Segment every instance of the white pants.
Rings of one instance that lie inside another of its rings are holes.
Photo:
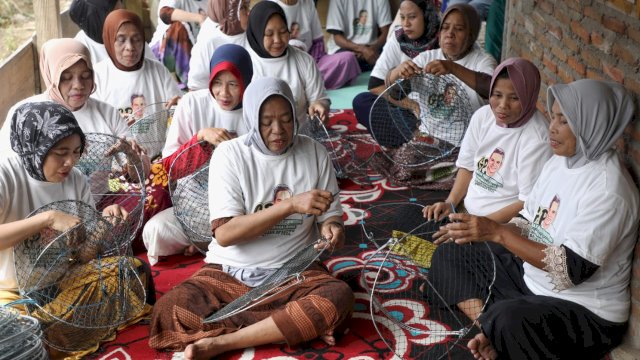
[[[147,254],[151,265],[155,265],[158,261],[159,256],[164,256],[184,253],[183,252],[191,244],[181,225],[176,217],[172,207],[162,211],[151,218],[144,227],[142,235],[144,244],[147,249]]]

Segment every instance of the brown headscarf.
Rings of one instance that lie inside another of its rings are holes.
[[[219,24],[221,31],[227,35],[231,36],[240,34],[244,32],[240,24],[239,17],[239,9],[246,0],[208,0],[208,9],[207,16],[213,21]]]
[[[59,89],[60,79],[63,72],[78,62],[82,60],[86,63],[89,69],[93,72],[89,51],[82,43],[74,39],[68,38],[62,38],[60,39],[53,39],[49,40],[43,44],[40,54],[40,71],[47,89],[45,91],[50,98],[56,102],[72,110],[64,100],[62,95]],[[94,81],[92,92],[96,89]]]
[[[137,29],[144,40],[144,30],[142,22],[139,16],[130,11],[122,9],[111,11],[105,20],[103,28],[103,40],[106,50],[114,65],[119,69],[123,71],[134,71],[140,69],[144,62],[144,46],[139,60],[134,66],[128,67],[124,66],[117,61],[115,53],[115,43],[118,30],[125,23],[132,23]]]
[[[466,41],[463,47],[464,49],[458,58],[464,58],[472,49],[478,37],[481,26],[481,20],[475,8],[467,4],[455,4],[448,7],[442,17],[439,31],[442,32],[442,26],[448,15],[453,11],[459,11],[461,14],[467,26],[468,34]],[[458,59],[450,59],[454,61]]]

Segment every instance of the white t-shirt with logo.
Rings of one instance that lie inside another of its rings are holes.
[[[283,8],[287,19],[287,25],[290,31],[290,45],[297,46],[294,41],[302,42],[305,47],[305,51],[309,51],[312,45],[312,41],[323,36],[322,28],[316,8],[313,0],[300,0],[294,5],[288,5],[279,0],[271,0]]]
[[[543,244],[557,246],[564,245],[581,257],[599,266],[598,270],[582,284],[563,290],[555,291],[546,271],[537,268],[527,263],[524,264],[524,280],[533,293],[568,300],[582,305],[604,319],[614,322],[623,322],[628,320],[630,301],[629,283],[631,274],[633,249],[636,243],[639,217],[639,204],[638,190],[614,151],[609,151],[598,159],[579,168],[567,169],[565,157],[553,156],[545,165],[521,213],[532,225],[528,237]],[[553,202],[558,197],[559,201]]]
[[[546,119],[542,113],[536,111],[533,116],[524,126],[516,128],[507,128],[496,125],[495,117],[489,105],[485,105],[474,113],[471,119],[460,148],[456,166],[468,170],[473,173],[464,202],[465,208],[469,213],[480,216],[486,216],[507,206],[519,200],[526,201],[545,163],[552,153],[548,138],[548,127]]]
[[[379,79],[384,80],[389,72],[406,60],[412,60],[409,56],[402,52],[400,45],[395,35],[388,38],[378,59],[371,73],[371,76]]]
[[[160,17],[160,12],[163,7],[169,7],[182,10],[191,13],[197,13],[206,14],[207,2],[202,0],[161,0],[158,5],[158,17],[156,29],[152,38],[149,43],[152,47],[163,39],[166,32],[169,28],[171,24],[165,24]],[[192,44],[196,42],[196,39],[200,30],[200,24],[193,22],[181,22],[187,31]]]
[[[385,0],[330,0],[329,7],[327,16],[326,29],[341,31],[346,39],[354,43],[365,45],[373,43],[379,35],[377,29],[391,24],[393,20],[391,14],[389,1]],[[338,51],[339,49],[332,35],[328,43],[328,53],[332,54]]]
[[[332,164],[325,148],[317,142],[305,136],[297,136],[294,145],[284,154],[277,156],[264,155],[254,148],[243,145],[246,135],[220,144],[215,150],[209,168],[209,203],[211,220],[254,213],[272,205],[276,198],[289,197],[315,189],[327,190],[337,195],[338,187]],[[283,220],[266,233],[256,239],[242,244],[225,247],[219,246],[214,238],[211,243],[204,262],[247,268],[278,268],[294,254],[320,237],[315,222],[322,222],[332,216],[342,216],[339,196],[335,196],[329,210],[324,215],[316,217],[299,214],[294,214]]]

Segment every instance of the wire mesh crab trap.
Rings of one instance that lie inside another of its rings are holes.
[[[48,355],[42,341],[42,333],[38,320],[32,317],[20,315],[17,310],[10,307],[0,307],[0,360],[14,360],[19,359],[32,360],[49,359]]]
[[[399,201],[397,202],[381,203],[370,207],[366,209],[362,217],[358,222],[361,228],[361,232],[364,241],[361,247],[366,249],[369,242],[377,249],[389,241],[389,229],[411,229],[424,222],[424,218],[422,214],[423,205],[412,201]]]
[[[133,112],[130,116],[131,121],[135,121],[129,127],[129,134],[138,144],[142,146],[148,156],[152,159],[154,159],[161,155],[162,150],[166,141],[167,132],[174,110],[165,108],[166,102],[161,102],[148,105],[143,109]]]
[[[299,284],[305,280],[303,273],[307,268],[320,258],[326,249],[330,248],[330,242],[323,237],[318,240],[308,245],[299,251],[276,271],[264,280],[262,284],[253,288],[245,294],[225,306],[203,320],[204,323],[218,322],[252,308],[261,304],[273,297]]]
[[[14,247],[14,260],[18,288],[21,296],[26,299],[25,306],[27,312],[41,323],[45,341],[49,346],[64,351],[77,351],[87,349],[97,344],[119,326],[139,315],[145,306],[146,292],[129,245],[131,231],[126,222],[116,217],[104,217],[89,204],[73,200],[52,202],[32,212],[29,217],[48,211],[58,211],[77,218],[79,223],[63,232],[46,229],[22,242]]]
[[[373,148],[368,151],[358,151],[357,147],[368,147],[359,138],[327,129],[318,116],[314,116],[308,118],[300,127],[298,133],[312,138],[322,144],[326,149],[330,156],[337,178],[350,179],[357,184],[364,185],[369,185],[371,181],[372,170],[369,165],[369,161],[375,152]]]
[[[207,142],[199,142],[188,147],[180,152],[171,165],[169,172],[169,187],[174,213],[191,243],[200,251],[204,253],[212,239],[209,215],[208,192],[208,184],[209,162],[214,149],[212,145]]]
[[[477,318],[488,301],[495,276],[495,261],[487,243],[478,243],[463,245],[448,243],[435,246],[432,241],[432,236],[445,222],[427,221],[413,228],[393,230],[386,243],[367,256],[359,282],[369,295],[371,317],[375,328],[385,345],[399,358],[416,359],[441,359],[451,357],[450,353],[462,339],[467,339],[476,332]],[[451,254],[459,264],[459,271],[445,272],[440,270],[443,261],[452,261],[445,254]],[[477,301],[460,301],[473,293]]]
[[[472,112],[469,98],[463,84],[453,75],[436,76],[429,74],[420,74],[407,79],[400,79],[386,89],[375,101],[370,111],[369,128],[376,141],[381,145],[383,154],[396,165],[411,167],[429,164],[446,157],[459,147],[465,133]]]

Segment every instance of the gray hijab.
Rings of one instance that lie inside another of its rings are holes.
[[[597,159],[611,149],[633,117],[635,109],[632,97],[624,87],[616,83],[589,79],[581,79],[568,84],[560,84],[549,87],[547,95],[547,106],[550,114],[554,100],[558,102],[561,110],[567,120],[568,124],[576,137],[576,153],[571,157],[567,158],[567,164],[569,168],[577,168]]]
[[[290,146],[281,153],[286,152],[295,142],[298,125],[295,112],[294,99],[291,89],[285,81],[279,79],[268,77],[258,79],[254,79],[247,88],[243,96],[243,119],[247,128],[249,131],[244,143],[248,146],[254,146],[257,150],[266,155],[280,155],[269,150],[262,139],[260,131],[260,110],[263,103],[270,97],[274,95],[278,95],[287,99],[291,107],[292,115],[294,123],[294,132],[292,141]]]

